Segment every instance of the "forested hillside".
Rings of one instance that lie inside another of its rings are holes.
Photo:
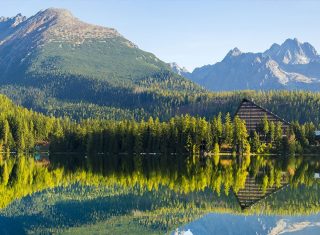
[[[301,91],[249,91],[223,92],[213,93],[204,91],[196,93],[152,90],[154,91],[144,92],[130,96],[125,92],[119,90],[111,97],[109,105],[98,104],[94,101],[90,102],[81,101],[77,102],[56,99],[39,89],[20,87],[5,86],[0,89],[0,93],[6,94],[9,97],[16,103],[33,110],[38,111],[50,116],[62,117],[67,116],[76,120],[84,119],[92,117],[102,119],[124,120],[125,119],[146,120],[151,116],[163,120],[167,120],[176,115],[187,114],[204,117],[211,119],[220,112],[225,115],[228,111],[233,116],[243,98],[250,99],[288,121],[292,121],[296,120],[302,123],[310,121],[316,123],[320,123],[320,93]]]

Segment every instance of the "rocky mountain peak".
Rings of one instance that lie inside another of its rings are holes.
[[[307,64],[311,62],[312,61],[320,59],[315,49],[311,44],[307,43],[302,43],[296,38],[293,39],[287,39],[284,43],[280,45],[276,44],[273,44],[270,49],[264,52],[265,55],[269,56],[275,60],[279,63],[288,64]]]
[[[269,50],[266,51],[265,54],[276,54],[281,48],[281,46],[279,44],[275,43],[273,44],[272,45]]]
[[[43,14],[43,15],[59,17],[70,18],[74,18],[73,14],[68,10],[67,9],[57,8],[49,8],[43,11],[40,11],[39,14]]]
[[[11,18],[6,18],[4,17],[0,18],[0,44],[12,43],[17,38],[23,38],[30,41],[37,42],[37,46],[46,42],[63,42],[72,43],[77,46],[87,40],[96,40],[103,41],[110,38],[122,37],[115,29],[89,24],[82,21],[77,18],[68,10],[56,8],[50,8],[45,10],[40,11],[33,16],[27,18],[19,14],[15,17]],[[134,44],[127,40],[123,40],[129,47],[136,47]],[[22,22],[25,23],[20,27],[15,27]]]
[[[176,62],[171,62],[173,63],[169,63],[170,68],[171,66],[172,71],[180,75],[184,76],[190,72],[184,67],[180,67]]]
[[[40,12],[33,17],[39,21],[52,21],[51,26],[46,35],[51,41],[57,40],[61,40],[76,43],[74,44],[79,44],[83,43],[86,39],[97,39],[101,40],[104,39],[117,37],[121,36],[115,29],[89,24],[82,21],[75,17],[70,11],[63,9],[54,8],[50,8]],[[133,43],[127,42],[133,47],[134,47]]]
[[[80,22],[71,12],[65,9],[57,8],[48,8],[48,9],[40,11],[35,15],[30,18],[31,19],[33,19],[33,21],[44,22],[51,21],[55,21],[55,23],[62,23],[66,24],[71,23]]]
[[[229,54],[228,52],[229,56],[231,56],[235,57],[241,55],[242,53],[236,46],[234,49],[230,50]]]
[[[290,39],[292,38],[287,38],[289,39],[286,39],[284,43],[283,42],[282,46],[287,46],[285,45],[292,46],[297,46],[301,45],[300,41],[296,38]]]
[[[13,22],[11,26],[15,27],[26,20],[27,18],[28,17],[24,16],[20,13],[18,14],[14,17],[12,19]]]
[[[1,16],[0,19],[0,26],[1,24],[4,28],[4,26],[8,28],[13,27],[11,28],[15,27],[26,20],[27,18],[20,13],[15,16],[13,17],[7,17]]]
[[[234,49],[230,50],[227,54],[224,59],[228,59],[236,57],[241,55],[242,53],[236,46]]]

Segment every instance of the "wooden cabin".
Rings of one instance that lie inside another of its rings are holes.
[[[270,111],[247,99],[243,99],[236,112],[235,115],[238,115],[240,119],[244,120],[246,124],[246,127],[249,133],[256,131],[258,132],[258,129],[261,124],[264,117],[266,115],[268,119],[268,121],[277,122],[281,122],[282,124],[283,132],[285,136],[290,126],[290,123],[286,121]]]

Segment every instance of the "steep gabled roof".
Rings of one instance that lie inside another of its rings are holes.
[[[246,98],[244,98],[238,107],[236,111],[234,116],[236,116],[238,113],[243,103],[246,102],[250,103],[258,108],[272,116],[280,121],[281,121],[286,124],[288,125],[292,125],[290,123],[277,115],[270,111],[253,102],[253,101]]]

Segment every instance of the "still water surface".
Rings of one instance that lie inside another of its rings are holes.
[[[171,156],[156,155],[152,156],[126,155],[111,156],[107,155],[84,156],[80,155],[60,155],[45,156],[9,156],[0,158],[0,234],[177,234],[320,234],[320,189],[319,185],[320,157],[286,156],[246,156],[242,157],[222,156],[214,156],[210,158],[202,158],[195,156]]]

